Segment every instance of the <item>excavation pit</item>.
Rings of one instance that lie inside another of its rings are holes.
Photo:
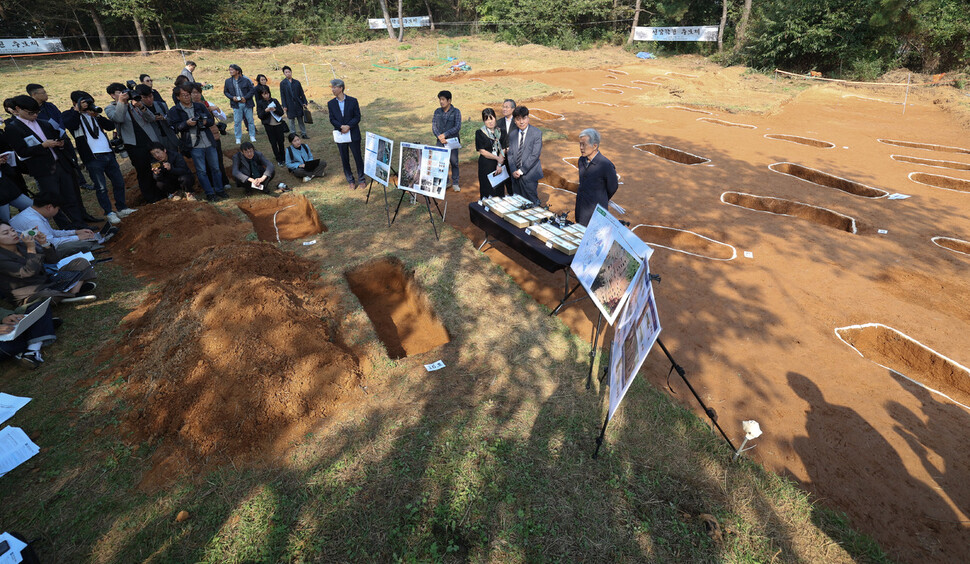
[[[909,163],[938,168],[944,168],[962,171],[970,171],[970,164],[953,161],[930,159],[893,154],[890,158],[896,161]]]
[[[409,356],[424,353],[449,342],[450,336],[435,314],[429,300],[414,278],[413,273],[406,270],[401,260],[395,257],[385,257],[370,261],[346,272],[345,276],[352,291],[358,298],[371,321],[390,358],[395,360]]]
[[[725,261],[732,260],[737,256],[736,249],[730,245],[687,230],[663,226],[642,224],[636,226],[633,230],[644,242],[653,247],[660,247],[677,252],[711,260]]]
[[[573,193],[574,194],[578,192],[579,182],[570,181],[555,171],[548,169],[543,169],[543,177],[542,182],[554,188]]]
[[[287,194],[276,198],[253,197],[245,199],[237,204],[238,208],[249,217],[260,240],[274,242],[297,239],[326,231],[327,227],[323,225],[317,212],[310,201],[303,194]]]
[[[704,122],[728,127],[734,127],[748,129],[757,129],[757,126],[747,124],[737,123],[722,120],[711,118],[699,118],[696,120]]]
[[[631,82],[635,84],[640,84],[648,86],[659,87],[663,85],[659,83],[641,80],[632,80]]]
[[[652,154],[656,156],[679,164],[690,165],[704,164],[711,161],[709,159],[669,147],[654,143],[634,145],[634,148]]]
[[[605,88],[594,87],[592,90],[603,93],[610,94],[623,94],[623,91],[621,90],[610,88]]]
[[[683,111],[706,114],[709,115],[713,115],[713,113],[708,111],[690,107],[678,105],[669,105],[665,107],[668,109],[673,109]]]
[[[937,188],[954,191],[963,192],[970,192],[970,181],[947,176],[916,172],[912,172],[908,176],[911,180],[918,183]]]
[[[578,104],[584,104],[582,105],[588,104],[599,105],[611,107],[619,107],[619,105],[617,104],[598,101],[579,101]]]
[[[615,83],[605,83],[601,86],[608,87],[619,88],[621,89],[626,88],[630,88],[634,89],[641,90],[641,88],[633,86],[626,85]]]
[[[970,256],[970,242],[948,237],[937,236],[932,238],[931,241],[938,246],[957,253]]]
[[[970,154],[970,149],[926,143],[913,142],[900,140],[884,139],[877,139],[878,142],[885,144],[930,151],[964,154]]]
[[[628,75],[629,73],[625,71],[616,69],[607,69],[608,72],[615,74]]]
[[[880,324],[871,323],[867,324],[838,328],[834,331],[841,340],[856,350],[861,356],[919,385],[939,394],[944,395],[965,407],[970,406],[970,371],[965,367],[893,328]]]
[[[800,218],[821,225],[849,233],[858,233],[855,218],[828,209],[784,199],[734,192],[725,192],[720,196],[723,203],[755,211]]]
[[[564,115],[556,113],[541,109],[529,109],[529,116],[544,121],[563,120],[565,119]]]
[[[853,181],[839,177],[814,169],[793,163],[786,162],[769,165],[769,170],[787,175],[818,185],[835,189],[865,198],[881,198],[887,196],[888,192]]]
[[[668,76],[673,76],[685,78],[698,78],[698,76],[694,75],[676,72],[670,71],[669,71],[664,74]]]
[[[828,142],[806,137],[778,134],[766,134],[765,138],[784,141],[819,148],[830,149],[835,147],[835,144]]]

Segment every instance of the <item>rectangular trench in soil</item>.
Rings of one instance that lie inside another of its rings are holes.
[[[395,257],[384,257],[367,262],[344,273],[351,289],[363,306],[390,358],[395,360],[409,356],[426,352],[449,342],[450,336],[435,314],[428,298],[414,279],[413,274],[406,270],[401,260]]]

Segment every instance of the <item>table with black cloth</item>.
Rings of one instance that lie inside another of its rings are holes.
[[[572,292],[569,288],[570,268],[573,257],[555,249],[547,247],[545,243],[534,237],[525,233],[525,228],[518,228],[490,211],[486,211],[484,206],[478,202],[471,202],[469,206],[470,219],[473,224],[483,230],[486,238],[478,248],[480,251],[485,245],[497,240],[504,243],[535,264],[551,273],[563,270],[565,279],[563,299],[551,314],[556,314],[566,304],[566,300]]]

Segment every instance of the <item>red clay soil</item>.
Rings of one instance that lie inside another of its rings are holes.
[[[602,81],[603,70],[531,74],[552,89],[573,89],[577,100],[603,100],[628,106],[581,105],[572,100],[546,102],[542,108],[566,115],[566,120],[543,122],[537,127],[571,136],[587,127],[596,127],[603,136],[601,152],[615,164],[623,180],[613,200],[627,210],[625,221],[686,229],[737,247],[738,259],[718,262],[657,247],[649,267],[664,278],[655,288],[664,341],[736,445],[742,441],[741,420],[757,419],[765,433],[747,455],[771,471],[791,477],[816,496],[820,505],[847,512],[853,526],[873,536],[897,560],[905,562],[964,562],[970,545],[970,449],[965,448],[970,411],[897,376],[843,344],[833,329],[871,322],[891,326],[965,366],[970,364],[970,316],[965,299],[970,293],[970,257],[941,250],[930,241],[935,235],[967,233],[970,202],[966,193],[925,186],[908,180],[915,165],[890,159],[891,154],[934,157],[923,148],[966,146],[967,132],[953,114],[920,94],[906,110],[842,95],[837,86],[809,89],[765,114],[748,113],[730,118],[759,128],[713,127],[692,113],[660,107],[640,90],[606,96],[592,89]],[[839,211],[889,233],[858,237],[824,226],[721,204],[720,195],[726,191],[760,194]],[[552,309],[563,296],[563,276],[542,270],[499,241],[483,252],[538,301]],[[631,80],[652,80],[667,69],[701,75],[690,82],[706,90],[724,92],[725,104],[756,103],[761,94],[745,91],[733,95],[726,69],[678,68],[674,62],[653,61],[621,65]],[[912,196],[904,200],[861,198],[840,190],[810,188],[803,180],[769,171],[768,164],[788,161],[877,188]],[[543,144],[542,165],[569,181],[577,181],[577,171],[560,159],[579,155],[574,140],[551,140]],[[473,180],[458,193],[449,192],[451,222],[478,245],[483,233],[471,224],[462,207],[480,196]],[[630,410],[640,385],[664,389],[668,363],[654,349],[620,409]],[[632,147],[647,140],[711,159],[712,166],[685,166],[645,155]],[[588,301],[566,307],[559,315],[576,334],[589,339],[597,311]],[[574,209],[574,194],[540,185],[539,196],[555,213]],[[763,138],[765,132],[828,140],[837,146],[827,150]],[[685,386],[673,382],[675,399],[705,418]],[[461,170],[464,178],[476,179],[476,163],[470,162]],[[912,140],[914,146],[886,145],[878,139]],[[961,153],[950,150],[945,158],[967,162]],[[955,171],[951,175],[970,182],[970,171]],[[707,105],[718,119],[728,114]]]
[[[391,359],[398,359],[425,352],[449,342],[450,338],[445,327],[437,318],[428,299],[410,272],[406,271],[402,262],[393,256],[373,260],[346,272],[345,276],[353,293],[358,297]]]
[[[262,196],[247,198],[237,203],[238,208],[249,217],[260,240],[274,242],[282,240],[292,240],[323,232],[328,229],[321,221],[318,213],[310,201],[303,194],[288,193],[277,198]]]
[[[124,221],[118,234],[108,242],[114,257],[121,263],[131,266],[137,275],[155,278],[165,278],[180,270],[199,255],[206,247],[241,240],[249,230],[249,226],[238,219],[227,215],[207,202],[174,201],[165,200],[149,205],[141,206],[137,212]]]
[[[139,484],[147,490],[163,487],[179,475],[195,473],[202,465],[226,463],[270,463],[285,452],[291,441],[302,436],[334,412],[356,390],[361,374],[357,359],[343,345],[335,332],[336,300],[314,282],[316,263],[280,251],[270,244],[238,242],[207,249],[125,318],[122,328],[126,336],[120,342],[116,357],[125,359],[125,365],[106,370],[131,378],[123,393],[135,408],[125,423],[135,440],[162,441],[152,460],[152,467]]]

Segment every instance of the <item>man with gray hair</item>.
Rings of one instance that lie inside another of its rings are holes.
[[[575,221],[583,225],[588,225],[597,203],[607,209],[610,200],[618,189],[618,180],[615,167],[612,162],[599,152],[601,137],[598,131],[589,127],[580,133],[579,139],[581,156],[578,161],[579,183],[576,200]]]
[[[503,149],[508,150],[508,138],[515,128],[515,126],[512,114],[516,106],[516,102],[511,99],[504,99],[501,110],[502,112],[502,117],[498,118],[497,126],[505,135],[505,139]]]
[[[336,134],[338,132],[343,135],[350,134],[350,140],[337,143],[345,177],[352,189],[366,186],[363,162],[361,151],[361,135],[359,126],[361,115],[359,104],[356,99],[345,94],[345,82],[339,79],[332,79],[331,87],[334,98],[328,102],[328,108],[329,118]],[[350,153],[353,153],[357,173],[356,180],[350,166]]]

